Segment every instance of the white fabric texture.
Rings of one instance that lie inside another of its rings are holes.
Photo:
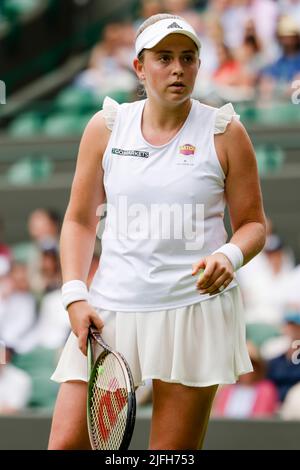
[[[97,310],[104,323],[102,333],[103,339],[126,358],[132,371],[135,385],[143,385],[147,379],[156,378],[168,382],[181,383],[188,386],[209,386],[215,384],[226,384],[235,383],[239,375],[253,371],[246,347],[242,299],[238,286],[206,301],[181,308],[152,312],[132,312],[128,313],[103,310]],[[63,382],[73,380],[87,381],[87,360],[78,347],[78,341],[75,335],[71,333],[64,348],[57,367],[51,379],[58,382]]]
[[[192,99],[189,113],[184,123],[175,136],[166,143],[158,146],[148,142],[144,137],[141,126],[143,113],[148,99],[119,105],[111,135],[102,159],[104,174],[103,181],[107,199],[107,214],[103,233],[101,238],[102,246],[101,261],[91,284],[89,292],[89,303],[105,310],[130,312],[155,311],[184,307],[208,299],[208,294],[199,294],[196,288],[196,277],[192,276],[192,266],[224,244],[228,238],[224,223],[224,216],[226,201],[224,196],[225,176],[216,152],[213,136],[218,109]],[[237,285],[235,278],[225,289],[230,289]],[[122,276],[116,276],[115,265]]]
[[[228,125],[232,120],[234,118],[240,120],[240,115],[236,114],[233,106],[230,102],[224,105],[217,111],[215,123],[214,134],[224,133]],[[102,112],[108,129],[112,130],[118,109],[119,103],[110,97],[106,96],[103,102],[103,107]]]
[[[103,339],[115,349],[124,355],[128,362],[133,374],[135,385],[139,386],[148,380],[156,378],[168,382],[181,383],[185,385],[202,387],[217,384],[226,384],[235,383],[239,375],[253,371],[246,345],[243,305],[239,285],[234,285],[219,294],[203,299],[199,293],[193,302],[180,306],[158,309],[124,311],[124,301],[121,309],[106,308],[97,294],[89,301],[97,310],[104,322],[104,327],[102,333]],[[87,381],[87,360],[78,347],[78,339],[71,333],[64,348],[57,367],[51,379],[60,382],[75,380]],[[227,107],[227,118],[225,112],[204,106],[203,113],[209,114],[210,120],[209,129],[207,126],[207,141],[203,142],[203,148],[208,148],[208,141],[211,149],[211,137],[216,127],[224,130],[233,117],[232,109]],[[120,105],[106,96],[103,106],[103,114],[108,127],[117,133],[114,124]],[[211,164],[216,173],[215,178],[221,189],[224,175],[215,153],[211,150]],[[224,243],[224,233],[222,229],[214,241],[216,248]],[[208,157],[201,145],[203,159]],[[191,144],[192,140],[185,138],[183,143]],[[118,129],[127,121],[118,122]],[[134,284],[137,293],[139,288]],[[127,144],[126,149],[131,147]],[[101,304],[101,309],[97,308]]]
[[[169,18],[167,19],[163,19],[149,26],[141,33],[139,35],[136,40],[135,47],[136,57],[144,49],[150,49],[156,45],[164,38],[170,34],[183,34],[193,40],[199,51],[201,47],[199,39],[195,31],[191,25],[184,20],[178,19]]]
[[[115,100],[107,96],[106,96],[103,102],[103,107],[102,112],[107,128],[112,131],[115,119],[119,105],[119,103],[115,101]]]
[[[214,251],[212,254],[218,253],[222,253],[228,258],[232,265],[234,271],[235,271],[242,267],[244,259],[243,254],[240,248],[236,245],[232,243],[226,243],[221,247]]]
[[[64,283],[61,289],[62,298],[62,302],[65,309],[73,302],[81,300],[87,300],[88,298],[88,290],[86,285],[83,281],[79,280],[71,280],[69,281]]]
[[[227,103],[218,110],[216,117],[214,134],[217,134],[224,133],[228,125],[232,120],[234,118],[239,120],[240,116],[236,114],[232,104],[231,103]]]

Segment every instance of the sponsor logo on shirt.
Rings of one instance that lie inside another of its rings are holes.
[[[112,154],[122,156],[130,156],[137,157],[148,158],[149,156],[149,152],[134,150],[127,150],[116,148],[112,148]]]
[[[196,147],[190,144],[185,144],[181,146],[180,147],[180,155],[187,156],[194,156],[195,151]]]
[[[179,147],[179,153],[177,156],[177,160],[176,164],[179,165],[189,166],[193,166],[195,162],[194,157],[196,149],[196,147],[191,144],[184,144]]]

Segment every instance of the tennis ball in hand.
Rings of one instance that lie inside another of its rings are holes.
[[[206,269],[201,268],[198,272],[199,273],[198,276],[198,280],[199,282],[202,277],[205,270]]]

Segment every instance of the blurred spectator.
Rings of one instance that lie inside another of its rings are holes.
[[[224,44],[219,44],[218,48],[217,48],[219,64],[213,75],[213,80],[215,84],[217,94],[225,100],[235,101],[248,100],[254,97],[254,85],[255,77],[238,59],[234,57],[229,48]]]
[[[28,221],[28,227],[29,233],[32,239],[36,242],[41,242],[45,240],[55,241],[58,239],[60,228],[60,217],[56,211],[50,209],[40,208],[34,210],[30,215]]]
[[[272,45],[274,41],[276,34],[276,28],[278,16],[278,7],[277,3],[272,0],[245,0],[246,5],[247,17],[246,22],[250,19],[253,21],[258,37],[261,42],[264,49],[267,54],[268,50],[272,51]]]
[[[11,264],[12,255],[10,247],[8,245],[4,243],[3,238],[4,225],[2,220],[0,217],[0,276],[7,274],[9,270],[10,262]]]
[[[217,68],[213,76],[214,80],[217,84],[224,85],[237,85],[240,83],[241,77],[242,72],[240,63],[234,58],[229,48],[224,44],[219,44],[217,48],[218,58],[219,63]]]
[[[197,76],[193,93],[193,98],[213,103],[215,91],[215,88],[212,82],[212,76],[218,66],[218,58],[217,49],[218,45],[224,42],[223,28],[218,18],[206,14],[199,17],[199,20],[197,33],[201,42],[201,48],[200,53],[201,65]]]
[[[300,0],[279,0],[279,6],[281,15],[286,15],[293,18],[297,23],[299,28],[300,28]]]
[[[220,16],[221,23],[224,31],[224,41],[227,47],[234,49],[238,48],[242,43],[244,32],[244,25],[248,18],[246,4],[245,6],[245,1],[239,0],[234,2],[230,1],[222,1],[218,1],[212,2],[213,11],[216,16]]]
[[[25,265],[18,263],[14,263],[5,284],[0,294],[0,339],[7,345],[12,348],[17,352],[21,352],[28,349],[28,342],[31,330],[35,324],[36,318],[36,306],[34,297],[30,291],[27,270]]]
[[[254,370],[253,372],[241,375],[238,382],[232,385],[226,385],[220,388],[215,399],[213,414],[217,416],[236,418],[250,418],[271,416],[276,413],[278,406],[278,397],[276,389],[272,382],[265,379],[265,365],[260,355],[258,350],[252,343],[248,342],[248,348],[249,354]]]
[[[111,23],[105,26],[102,39],[92,50],[89,68],[77,76],[75,83],[78,87],[90,89],[96,93],[104,95],[114,91],[121,91],[131,92],[135,91],[137,84],[137,80],[133,72],[132,63],[134,56],[134,43],[135,33],[132,25],[127,23]]]
[[[133,27],[134,25],[134,30],[137,30],[142,23],[148,18],[151,16],[164,12],[164,9],[161,0],[142,0],[140,3],[138,14],[138,19],[134,21]]]
[[[58,247],[56,243],[45,241],[40,245],[41,253],[41,258],[40,271],[43,281],[44,293],[50,292],[57,289],[61,287],[62,281],[60,265],[59,254]]]
[[[251,78],[251,83],[253,86],[259,71],[266,62],[267,60],[263,52],[262,44],[258,37],[253,20],[249,20],[245,26],[243,41],[241,46],[236,51],[236,57],[245,68],[245,69]]]
[[[53,350],[62,348],[70,332],[70,324],[68,314],[64,308],[61,301],[61,291],[59,287],[50,291],[43,296],[40,307],[40,311],[38,321],[35,329],[33,335],[36,339],[35,346]],[[89,286],[98,267],[99,263],[99,255],[95,253],[92,259],[87,281],[87,285]],[[57,253],[53,253],[54,261],[49,261],[46,262],[49,263],[48,270],[48,274],[56,272],[55,267],[56,261],[55,261]],[[50,256],[48,252],[46,256]],[[52,262],[55,264],[52,267]]]
[[[42,252],[46,246],[54,246],[58,247],[60,230],[60,217],[55,211],[42,208],[34,210],[30,215],[28,222],[28,228],[30,236],[32,240],[32,244],[29,250],[28,257],[28,269],[31,289],[37,296],[41,295],[47,288],[47,279],[44,278],[42,263],[43,256]]]
[[[6,364],[0,364],[0,414],[13,414],[24,409],[28,403],[32,392],[32,385],[30,376],[24,371],[11,364],[12,354],[13,356],[13,350],[9,348],[6,348]]]
[[[283,317],[286,293],[292,271],[292,266],[287,262],[285,257],[286,249],[281,238],[275,234],[268,234],[263,252],[256,257],[239,270],[237,276],[239,280],[242,292],[245,307],[246,323],[268,324],[279,328],[282,322]]]
[[[283,331],[285,335],[289,340],[289,345],[286,351],[282,354],[272,359],[268,362],[267,373],[267,377],[276,385],[279,395],[280,401],[283,403],[289,390],[295,385],[300,382],[300,363],[299,358],[300,336],[300,302],[297,307],[293,304],[293,310],[286,313]]]
[[[280,19],[278,25],[278,37],[279,43],[282,49],[282,54],[280,58],[270,65],[262,69],[259,86],[261,96],[266,100],[271,100],[275,98],[288,96],[289,98],[291,93],[290,88],[290,83],[300,75],[300,28],[294,20],[293,18],[285,16]]]
[[[58,349],[63,347],[70,332],[70,323],[68,315],[61,302],[61,293],[60,288],[46,294],[43,298],[41,304],[39,317],[35,332],[36,342],[36,346],[42,347],[48,349]]]
[[[220,17],[222,25],[224,29],[225,44],[230,48],[235,49],[242,45],[246,23],[250,20],[253,21],[259,38],[265,48],[269,48],[274,38],[275,34],[278,9],[276,3],[271,0],[237,0],[233,1],[227,0],[216,0],[211,2],[209,7],[210,13]]]
[[[300,421],[300,382],[290,388],[288,392],[280,410],[280,415],[282,419],[287,420],[295,420]]]
[[[162,0],[162,4],[165,12],[170,14],[177,15],[182,17],[192,25],[196,32],[198,32],[198,28],[199,16],[195,11],[191,0]]]

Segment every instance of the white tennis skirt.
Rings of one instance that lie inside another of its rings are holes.
[[[147,379],[159,379],[163,381],[183,384],[189,386],[203,387],[218,384],[228,384],[235,383],[240,375],[253,370],[246,346],[244,314],[244,310],[239,285],[209,299],[184,307],[152,312],[124,312],[96,309],[104,323],[102,334],[103,340],[126,357],[132,372],[135,386],[144,385]],[[63,350],[56,369],[51,378],[57,382],[63,382],[76,380],[87,381],[87,359],[79,349],[77,338],[72,331]]]

